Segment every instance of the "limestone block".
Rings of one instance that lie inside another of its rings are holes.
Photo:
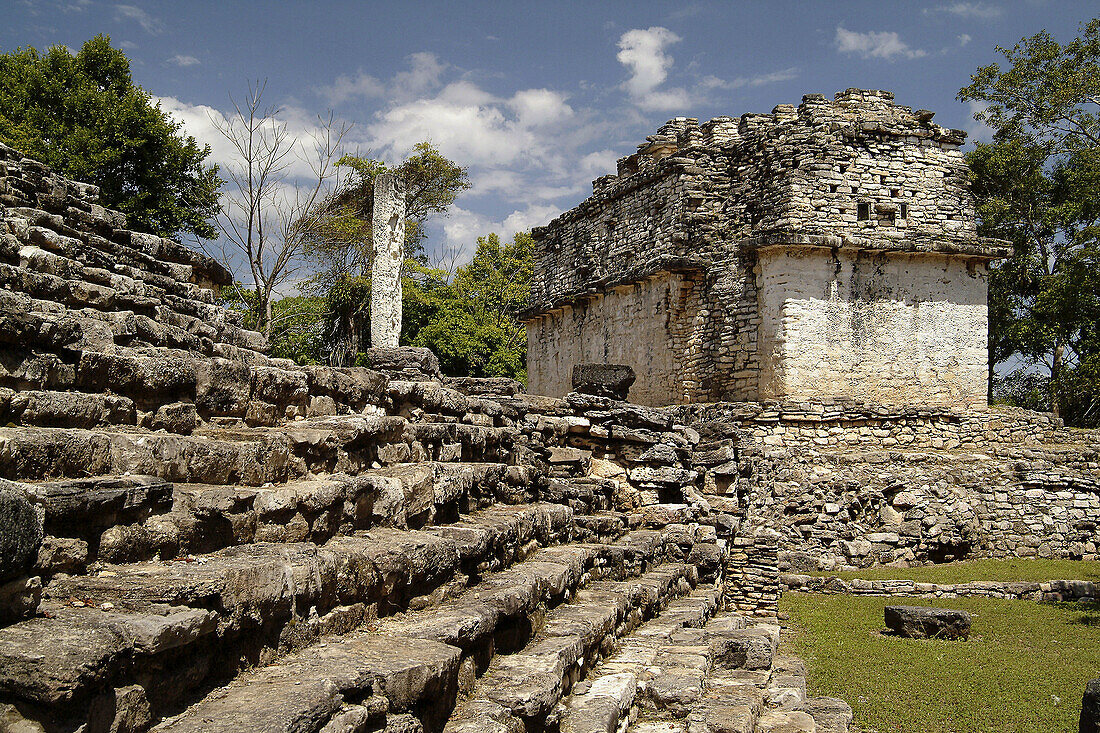
[[[32,502],[32,487],[0,479],[0,583],[24,575],[36,561],[44,533],[44,512]]]
[[[1079,727],[1080,733],[1100,733],[1100,679],[1095,679],[1087,683],[1083,696]]]
[[[572,375],[572,385],[573,391],[620,400],[626,400],[631,386],[636,380],[635,372],[629,365],[598,363],[581,363],[573,366]]]
[[[969,613],[960,610],[915,606],[887,606],[884,611],[885,625],[901,637],[912,638],[967,639],[970,633],[971,619]]]

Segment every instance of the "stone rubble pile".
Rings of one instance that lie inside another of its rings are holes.
[[[734,428],[680,425],[669,412],[582,393],[555,400],[526,394],[509,380],[441,380],[436,358],[425,350],[375,349],[366,355],[371,368],[302,367],[266,355],[264,340],[218,304],[217,290],[230,276],[215,263],[166,239],[125,230],[123,217],[96,204],[94,188],[67,181],[8,148],[0,148],[0,397],[7,424],[0,431],[0,643],[0,728],[27,731],[259,731],[428,733],[469,728],[535,732],[561,724],[600,662],[647,648],[655,656],[639,677],[638,698],[681,717],[691,696],[708,695],[707,730],[730,730],[734,722],[770,731],[794,718],[804,731],[847,730],[836,704],[806,698],[804,672],[774,654],[776,627],[767,625],[775,595],[731,607],[729,577],[745,573],[753,553],[730,554],[731,544],[747,532],[737,503],[706,488],[745,479]],[[694,656],[702,639],[705,659],[721,659],[721,676]]]

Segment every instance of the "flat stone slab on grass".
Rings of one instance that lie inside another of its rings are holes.
[[[898,635],[907,638],[968,639],[971,627],[971,617],[967,611],[919,606],[887,606],[884,611],[885,623],[887,627]]]
[[[1080,733],[1100,733],[1100,679],[1094,679],[1087,684],[1083,697],[1079,728]]]

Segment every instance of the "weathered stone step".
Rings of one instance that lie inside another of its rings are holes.
[[[212,552],[225,547],[256,542],[325,542],[334,536],[377,527],[420,528],[439,523],[454,523],[472,511],[502,502],[524,503],[532,498],[530,471],[498,464],[423,463],[398,465],[365,471],[354,477],[342,474],[290,482],[266,488],[185,483],[174,485],[152,476],[109,476],[34,484],[36,501],[44,507],[46,538],[37,569],[47,577],[57,572],[78,573],[97,560],[118,563]],[[472,536],[481,540],[486,527],[496,527],[492,512],[471,519],[473,528],[460,524],[450,530],[460,545]],[[568,508],[554,505],[553,511],[568,516]],[[522,517],[522,511],[512,509],[511,514]],[[576,538],[587,539],[593,533],[584,533]],[[605,535],[618,536],[625,529]]]
[[[614,651],[618,642],[645,621],[657,615],[670,599],[690,592],[697,579],[693,566],[669,562],[645,573],[635,580],[599,581],[579,592],[573,601],[551,612],[535,640],[521,651],[495,657],[467,702],[461,703],[448,723],[447,730],[452,731],[508,725],[506,715],[518,720],[527,731],[556,727],[558,721],[551,716],[562,697],[603,658]]]
[[[141,286],[152,292],[166,293],[210,304],[215,303],[214,294],[195,267],[201,262],[183,263],[161,260],[121,243],[86,234],[70,228],[58,217],[53,217],[45,212],[23,209],[8,209],[8,221],[15,224],[18,234],[25,244],[3,252],[5,260],[15,266],[72,280],[83,280],[95,283],[106,281],[131,290]]]
[[[233,276],[219,263],[172,240],[151,234],[124,230],[125,218],[121,213],[70,199],[62,214],[49,212],[28,206],[7,208],[6,219],[25,240],[43,239],[40,245],[52,251],[78,260],[81,256],[98,257],[101,252],[107,259],[93,259],[90,264],[127,263],[172,279],[203,284],[208,289],[213,284],[229,285]],[[44,237],[32,237],[24,228],[42,228]],[[53,241],[49,234],[59,235],[70,241]],[[79,244],[71,248],[63,246],[75,239]],[[90,188],[87,184],[68,182],[69,185]]]
[[[229,417],[265,425],[293,418],[377,409],[385,402],[386,375],[369,369],[295,365],[287,360],[269,358],[249,349],[245,338],[228,338],[224,332],[234,326],[218,326],[216,320],[177,315],[166,309],[157,309],[164,323],[142,314],[67,309],[56,304],[32,299],[23,294],[0,289],[0,385],[13,389],[62,392],[107,393],[132,400],[139,411],[154,413],[159,407],[176,402],[193,404],[203,419]]]
[[[280,664],[250,671],[228,686],[213,692],[187,712],[152,728],[161,733],[192,731],[204,733],[271,733],[367,730],[390,723],[396,730],[438,730],[455,703],[461,651],[455,647],[431,641],[365,633],[356,633],[284,660]]]
[[[204,429],[190,436],[121,428],[94,430],[55,428],[0,428],[0,477],[32,481],[132,473],[154,475],[174,482],[256,486],[272,483],[283,483],[312,474],[357,473],[374,465],[398,462],[409,450],[404,434],[406,424],[403,418],[349,415],[301,421],[277,428]]]
[[[331,415],[380,412],[384,375],[364,369],[337,369],[328,367],[246,363],[196,355],[180,350],[121,347],[112,345],[62,349],[63,355],[8,345],[3,351],[4,360],[0,368],[0,384],[19,393],[32,390],[38,393],[13,402],[9,395],[0,406],[11,412],[6,422],[69,427],[92,427],[102,424],[131,424],[189,434],[202,420],[220,423],[237,422],[252,426],[271,427],[306,417],[321,418]],[[28,323],[23,330],[38,328],[41,324]],[[162,413],[166,409],[180,413],[180,417]],[[55,336],[52,340],[67,340],[70,336]],[[69,422],[60,421],[56,416],[69,417]],[[0,343],[5,339],[0,323]]]
[[[96,561],[119,563],[158,559],[165,560],[255,542],[327,542],[330,538],[376,527],[422,528],[459,543],[467,576],[496,568],[483,566],[482,545],[502,541],[498,516],[523,517],[529,514],[512,505],[528,503],[535,494],[530,470],[495,463],[433,463],[398,465],[365,471],[355,477],[339,474],[322,478],[298,480],[270,487],[250,487],[184,483],[174,485],[152,476],[107,476],[34,484],[36,501],[44,507],[46,536],[36,569],[46,579],[59,572],[79,574]],[[713,527],[663,522],[683,518],[673,507],[664,512],[653,506],[635,514],[608,512],[587,516],[568,511],[567,505],[546,503],[550,511],[572,515],[572,541],[612,541],[632,527],[670,528],[668,537],[684,547],[684,558],[697,565],[704,580],[713,580],[723,564]],[[476,513],[476,509],[496,506],[495,510]]]
[[[489,577],[435,608],[381,619],[375,628],[310,646],[257,673],[243,675],[158,728],[165,731],[216,730],[252,730],[246,716],[252,705],[249,701],[263,696],[271,709],[264,713],[265,730],[320,730],[329,720],[377,716],[377,704],[363,705],[359,702],[380,694],[387,703],[382,709],[389,719],[412,712],[428,730],[440,730],[453,705],[457,689],[469,689],[477,672],[482,670],[495,653],[524,647],[549,610],[574,597],[579,599],[586,591],[576,591],[592,578],[635,575],[648,564],[663,561],[663,546],[655,532],[624,540],[621,545],[568,545],[542,550],[523,562]],[[404,653],[396,656],[405,671],[398,675],[378,660],[379,651],[397,646]],[[307,688],[309,694],[280,694],[282,685]],[[679,571],[657,574],[685,578],[691,570],[682,564]],[[652,578],[643,582],[646,587],[663,584]],[[328,718],[314,716],[321,709]],[[434,665],[443,656],[447,664]],[[427,678],[438,681],[425,687]]]
[[[387,394],[391,401],[394,413],[404,416],[412,422],[432,421],[447,422],[446,417],[459,422],[472,420],[472,416],[479,416],[487,420],[479,424],[498,426],[511,423],[511,417],[505,413],[500,404],[491,398],[469,396],[459,391],[435,382],[391,380],[387,388]]]
[[[671,604],[667,610],[621,644],[619,650],[599,665],[590,679],[579,686],[560,705],[555,715],[560,733],[593,733],[629,729],[634,733],[654,731],[701,731],[717,733],[752,733],[763,730],[846,733],[852,710],[844,702],[830,698],[806,698],[804,665],[798,659],[774,656],[779,630],[774,624],[754,623],[737,614],[720,614],[710,620],[722,597],[712,591],[697,589],[692,595]]]
[[[212,292],[183,283],[172,286],[173,293],[146,280],[102,268],[86,267],[77,262],[53,254],[35,245],[27,245],[19,248],[16,261],[11,264],[0,262],[0,283],[7,289],[21,291],[34,298],[60,303],[74,310],[89,308],[104,311],[129,310],[151,314],[171,295],[182,301],[191,301],[197,307],[214,307]],[[31,237],[44,231],[31,229]]]
[[[9,424],[44,427],[89,428],[113,425],[137,425],[137,412],[133,400],[126,397],[106,394],[41,390],[15,390],[0,386],[0,424]]]
[[[645,697],[651,707],[656,704],[686,705],[695,702],[688,694],[701,691],[701,676],[707,671],[704,663],[708,657],[705,637],[700,629],[716,611],[721,601],[721,586],[701,585],[689,595],[671,602],[658,617],[621,642],[617,651],[600,664],[591,679],[578,686],[560,704],[553,717],[562,733],[593,733],[600,730],[613,731],[625,725],[633,708]],[[739,617],[733,616],[731,622],[740,621]]]
[[[461,423],[409,423],[407,431],[413,444],[421,447],[425,454],[418,459],[447,462],[464,461],[479,461],[516,463],[514,447],[523,441],[523,433],[516,427],[494,427]]]
[[[486,536],[480,561],[471,547],[429,532],[377,529],[356,537],[336,537],[321,548],[311,544],[256,544],[232,548],[185,562],[154,562],[107,566],[95,576],[58,578],[48,586],[44,615],[0,630],[0,700],[41,707],[42,718],[84,717],[103,685],[142,685],[150,695],[183,695],[210,675],[233,675],[240,663],[254,663],[303,647],[328,634],[343,633],[369,619],[405,609],[429,607],[456,596],[445,608],[492,607],[492,621],[507,620],[506,638],[518,639],[542,617],[538,609],[561,602],[588,578],[632,574],[681,550],[666,543],[661,532],[640,531],[613,545],[578,545],[546,548],[527,558],[541,540],[551,544],[568,537],[568,507],[534,505],[493,509],[477,515]],[[164,615],[172,616],[168,629],[159,633],[172,641],[170,656],[161,655],[167,646],[146,654],[118,624],[164,626]],[[467,580],[462,567],[499,568],[517,560],[524,564],[489,576],[473,589],[462,592]],[[171,699],[150,700],[157,710],[165,710]],[[203,612],[201,623],[179,612]]]

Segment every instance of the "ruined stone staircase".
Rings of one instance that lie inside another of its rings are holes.
[[[610,728],[680,717],[693,706],[679,679],[710,700],[725,700],[727,667],[749,668],[759,701],[784,678],[773,666],[774,631],[745,629],[746,619],[724,608],[768,609],[757,588],[771,566],[747,555],[752,535],[741,530],[734,498],[704,495],[739,471],[730,436],[704,437],[662,411],[577,393],[562,400],[528,395],[500,380],[442,380],[431,352],[406,349],[371,351],[372,368],[305,367],[265,355],[265,341],[217,303],[217,288],[231,281],[224,268],[170,240],[125,230],[123,216],[97,205],[95,188],[72,182],[0,145],[0,480],[0,689],[0,731],[250,731],[431,733],[481,728],[518,733],[579,729],[577,711],[606,707],[604,690],[622,690]],[[749,703],[745,730],[763,730],[771,710]],[[736,644],[759,651],[751,663],[728,661]],[[727,718],[705,719],[714,730],[731,730]],[[668,659],[668,675],[653,672]]]

